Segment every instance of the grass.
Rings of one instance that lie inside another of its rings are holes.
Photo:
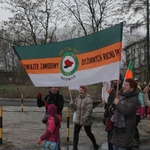
[[[43,95],[44,97],[47,93],[48,95],[49,88],[41,88],[35,87],[32,85],[24,85],[10,84],[6,84],[4,85],[0,85],[0,97],[7,98],[20,98],[23,93],[24,98],[36,98],[38,92],[40,91]],[[95,99],[100,99],[101,95],[101,86],[100,84],[96,84],[94,85],[88,86],[89,92],[93,97]],[[61,93],[64,97],[64,98],[69,100],[70,98],[70,96],[69,91],[67,87],[61,87],[60,90],[60,95]],[[78,91],[74,90],[72,90],[71,93],[73,99],[75,99],[79,93]]]
[[[20,98],[22,94],[23,94],[25,98],[35,98],[39,90],[40,92],[45,91],[44,89],[40,89],[35,87],[31,85],[22,85],[10,84],[8,85],[0,85],[0,97],[7,98]]]

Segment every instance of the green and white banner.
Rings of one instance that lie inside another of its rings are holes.
[[[13,48],[18,56],[20,61],[33,83],[37,87],[63,86],[88,85],[106,81],[114,80],[115,79],[119,79],[120,66],[122,47],[122,32],[123,24],[121,23],[114,26],[93,34],[79,38],[74,39],[65,41],[47,44],[43,45],[23,46],[14,46]]]

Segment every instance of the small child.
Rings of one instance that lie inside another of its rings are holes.
[[[54,104],[50,104],[48,107],[47,114],[48,112],[48,115],[46,125],[46,129],[45,133],[42,134],[38,140],[37,143],[38,144],[40,145],[42,141],[46,140],[45,141],[45,150],[58,150],[58,146],[60,138],[60,136],[59,131],[61,123],[62,120],[60,115],[57,115],[57,109],[55,105]]]

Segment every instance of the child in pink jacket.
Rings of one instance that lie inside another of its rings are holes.
[[[45,133],[42,134],[38,140],[37,143],[38,144],[39,144],[40,146],[41,142],[45,140],[45,150],[47,147],[47,149],[51,147],[52,150],[58,150],[58,146],[60,138],[60,136],[59,131],[61,123],[62,120],[60,115],[57,115],[57,109],[55,105],[54,104],[50,104],[48,107],[48,111],[47,112],[48,114],[46,126],[46,130]]]

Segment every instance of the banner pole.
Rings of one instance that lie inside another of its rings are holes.
[[[70,110],[68,106],[67,108],[67,141],[69,141],[69,132],[70,134],[69,130],[70,132],[69,125],[70,121],[69,123],[70,117]],[[69,88],[70,101],[72,101],[72,97],[71,90]]]
[[[116,94],[116,98],[120,97],[118,96],[119,94],[119,80],[117,80],[117,87]]]
[[[4,107],[0,106],[0,145],[4,144],[3,143],[3,139],[2,141],[3,135],[3,129],[2,131],[3,125],[3,108]]]
[[[23,102],[23,92],[21,95],[21,111],[23,112],[24,103]]]

